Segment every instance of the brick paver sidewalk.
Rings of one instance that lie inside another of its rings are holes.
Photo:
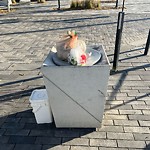
[[[54,150],[135,150],[150,149],[150,63],[150,56],[143,56],[144,48],[150,24],[150,18],[149,13],[126,13],[122,39],[122,44],[118,72],[110,75],[108,87],[108,92],[103,122],[101,128],[93,129],[57,129],[54,124],[49,124],[37,125],[29,101],[29,97],[33,89],[43,88],[44,84],[40,72],[40,68],[51,47],[53,46],[60,35],[65,33],[68,29],[75,29],[79,34],[79,36],[85,40],[87,44],[103,44],[106,50],[107,54],[112,66],[115,39],[117,15],[117,10],[103,12],[98,10],[94,11],[90,10],[82,11],[58,11],[51,9],[58,4],[50,1],[45,4],[31,4],[29,7],[25,5],[10,14],[0,14],[0,81],[1,85],[0,92],[0,150],[45,150],[49,149]]]

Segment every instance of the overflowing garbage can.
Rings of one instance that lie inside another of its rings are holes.
[[[77,66],[61,64],[61,62],[57,62],[56,58],[55,48],[52,49],[45,60],[41,69],[42,74],[43,72],[43,77],[48,95],[48,99],[54,119],[56,127],[61,127],[66,128],[70,127],[77,128],[87,128],[87,127],[91,128],[100,127],[102,121],[104,109],[106,95],[110,69],[110,65],[104,49],[102,45],[95,47],[94,46],[90,47],[101,54],[100,58],[94,65],[88,66]]]

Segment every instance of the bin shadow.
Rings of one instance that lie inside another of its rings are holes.
[[[150,144],[149,144],[142,150],[150,150]]]
[[[22,111],[11,114],[0,118],[0,129],[1,127],[0,133],[1,139],[8,139],[0,142],[1,144],[1,142],[5,143],[6,147],[8,145],[14,145],[14,149],[16,148],[17,150],[18,146],[19,146],[26,149],[30,149],[34,148],[39,149],[37,148],[44,150],[49,149],[53,147],[60,146],[68,146],[68,142],[72,142],[75,140],[80,141],[81,137],[87,140],[89,134],[97,130],[94,128],[56,128],[55,123],[37,124],[33,113],[32,112],[32,108],[28,110]]]

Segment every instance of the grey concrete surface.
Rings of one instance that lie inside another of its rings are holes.
[[[0,96],[0,150],[25,150],[29,149],[34,150],[45,150],[49,149],[54,150],[136,150],[150,149],[150,55],[144,56],[144,49],[150,25],[150,17],[149,12],[129,13],[125,8],[125,19],[122,38],[122,42],[119,63],[118,72],[110,75],[107,93],[107,99],[105,107],[105,112],[103,118],[102,127],[93,129],[56,128],[54,124],[49,124],[37,125],[29,101],[32,90],[39,88],[44,88],[43,80],[40,72],[40,68],[44,59],[45,59],[51,48],[56,42],[59,36],[65,34],[68,30],[73,29],[77,31],[80,38],[84,39],[87,44],[92,45],[96,45],[103,44],[108,56],[110,62],[112,67],[116,31],[118,10],[105,10],[63,11],[58,11],[53,8],[57,8],[57,3],[53,1],[47,1],[46,5],[34,3],[27,5],[14,6],[13,12],[5,14],[0,14]],[[68,5],[64,0],[61,4],[65,9]],[[143,0],[144,10],[148,10],[148,4],[145,5]],[[140,6],[135,4],[137,9]]]

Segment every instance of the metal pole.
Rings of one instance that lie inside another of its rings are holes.
[[[148,53],[150,42],[150,30],[149,28],[149,32],[146,44],[144,55],[147,55]]]
[[[7,0],[7,4],[8,12],[10,12],[10,0]]]
[[[118,8],[118,0],[116,0],[116,4],[115,8]]]
[[[123,0],[122,9],[122,13],[124,10],[124,6],[125,0]]]
[[[60,10],[60,0],[58,0],[58,10]]]
[[[116,34],[115,49],[114,55],[113,68],[112,68],[115,72],[116,68],[117,70],[119,57],[121,42],[122,32],[124,20],[124,12],[119,12],[118,17],[117,29]]]

